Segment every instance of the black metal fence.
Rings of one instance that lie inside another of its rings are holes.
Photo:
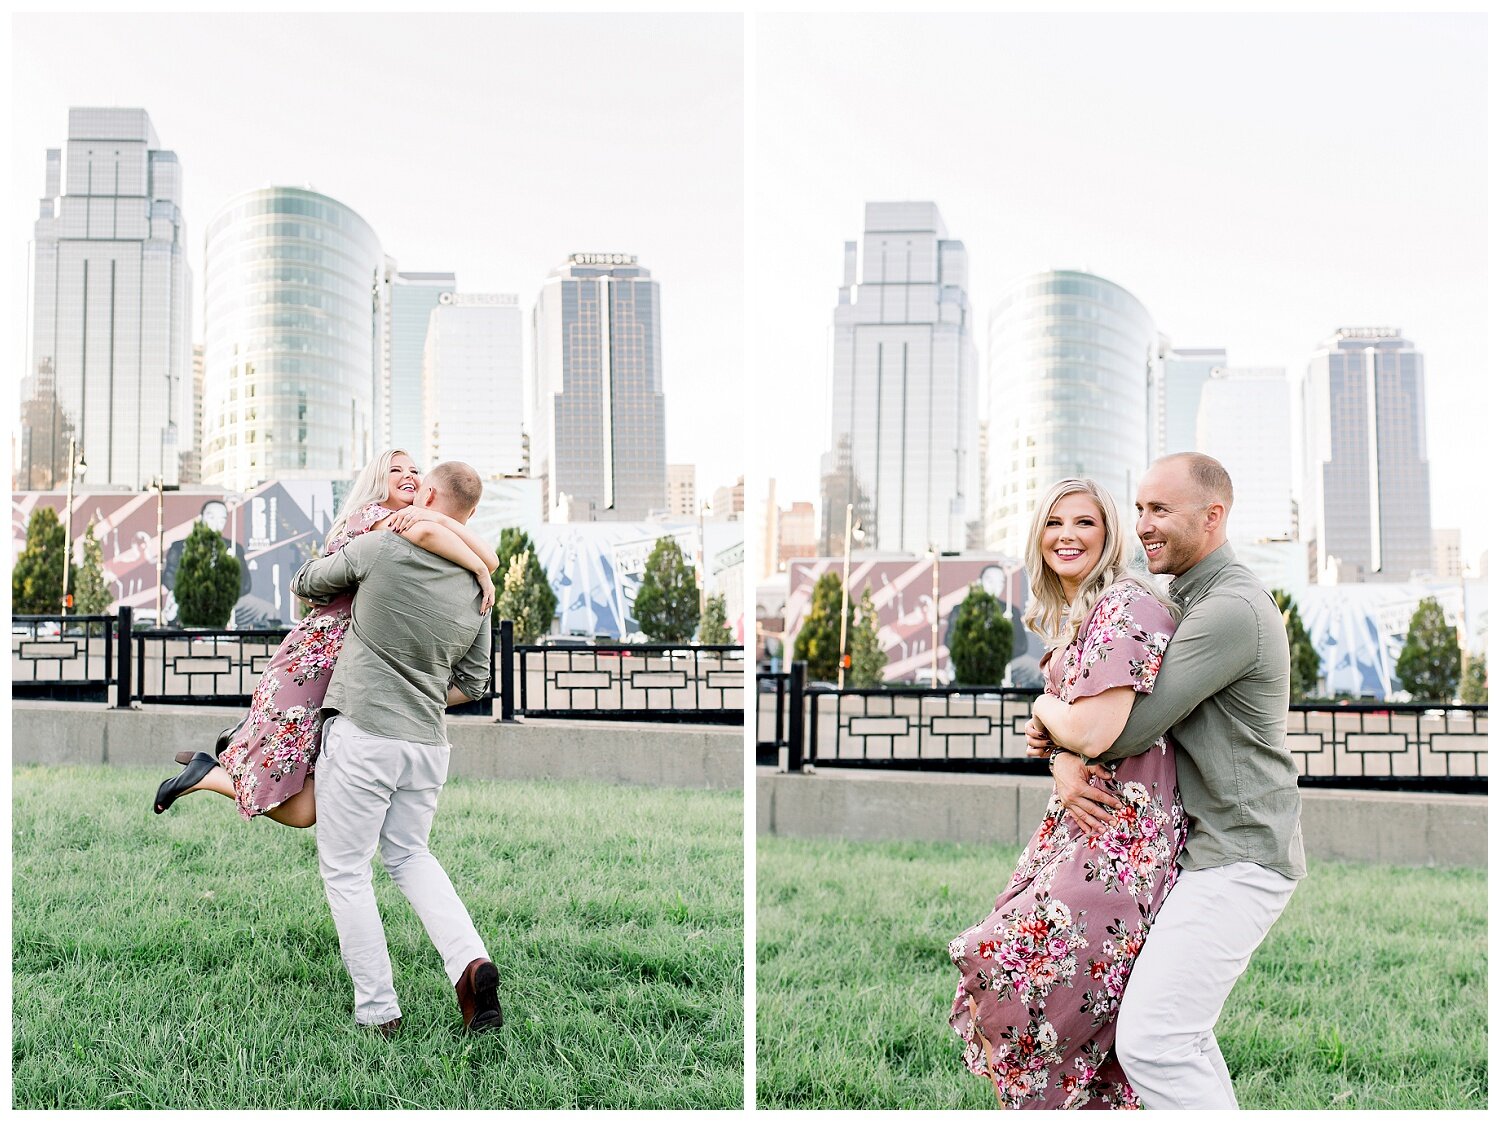
[[[259,678],[291,628],[248,631],[205,629],[133,629],[131,608],[122,608],[118,617],[13,616],[12,653],[13,697],[108,702],[113,689],[117,708],[137,703],[248,706]],[[500,720],[528,717],[738,724],[744,716],[744,650],[735,646],[613,644],[516,646],[508,619],[492,628],[490,690],[485,697],[451,712],[490,716],[498,704]]]
[[[757,700],[755,758],[757,766],[780,766],[780,751],[788,746],[790,672],[756,672]],[[775,699],[768,705],[768,699]]]
[[[836,689],[824,686],[802,688],[803,664],[793,664],[773,700],[768,690],[757,695],[757,764],[779,765],[781,749],[786,748],[786,768],[794,773],[813,766],[979,773],[1046,773],[1046,762],[1025,756],[1025,726],[1038,691],[953,687],[910,689]],[[1343,705],[1292,705],[1288,717],[1288,747],[1298,762],[1301,786],[1486,793],[1487,789],[1488,706],[1366,703]]]
[[[115,682],[115,618],[107,616],[21,616],[12,616],[12,666],[11,689],[13,698],[107,702],[109,689]]]

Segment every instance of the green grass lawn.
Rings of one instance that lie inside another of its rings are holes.
[[[950,938],[987,914],[1014,867],[1018,849],[920,843],[858,843],[758,838],[757,981],[757,1106],[779,1108],[994,1108],[988,1085],[962,1068],[960,1042],[946,1022],[958,976],[945,951]],[[1486,875],[1483,870],[1406,869],[1315,863],[1227,1002],[1217,1032],[1242,1108],[1484,1109],[1487,1095]]]
[[[197,793],[156,818],[149,801],[162,774],[104,768],[16,768],[13,773],[13,1105],[18,1108],[739,1108],[743,1102],[743,898],[742,801],[739,793],[548,783],[453,782],[443,793],[431,841],[500,969],[504,1028],[489,1034],[465,1035],[442,964],[404,898],[377,864],[375,878],[405,1022],[402,1036],[389,1042],[353,1026],[352,995],[317,871],[313,832],[241,821],[228,799]]]

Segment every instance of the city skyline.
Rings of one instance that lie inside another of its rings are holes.
[[[194,286],[193,341],[203,339],[203,234],[212,215],[235,193],[263,186],[310,186],[360,214],[401,270],[456,273],[459,291],[516,293],[528,312],[555,264],[572,253],[610,249],[639,254],[663,285],[663,381],[670,404],[668,458],[697,464],[707,478],[732,478],[742,473],[741,377],[743,96],[741,19],[732,15],[641,15],[296,16],[297,35],[284,34],[285,16],[72,15],[14,17],[11,250],[17,274],[27,257],[37,199],[44,193],[44,149],[62,147],[70,106],[143,107],[184,167],[184,209]],[[25,282],[14,300],[12,362],[21,370],[26,360]],[[720,267],[701,269],[703,247],[712,245]],[[692,183],[693,206],[680,206],[681,183]],[[117,45],[128,27],[132,50],[123,56]],[[580,69],[578,58],[614,60]],[[691,100],[678,96],[683,82],[696,89]],[[267,59],[281,77],[266,84]],[[13,428],[20,401],[9,402]],[[328,43],[340,48],[331,67]]]
[[[1434,527],[1459,526],[1469,562],[1490,546],[1487,523],[1464,498],[1485,437],[1487,347],[1485,43],[1483,16],[864,15],[852,36],[847,17],[806,14],[757,20],[755,131],[751,143],[752,315],[775,329],[747,337],[748,368],[766,372],[752,406],[752,430],[776,433],[774,450],[752,445],[748,467],[756,478],[775,477],[782,502],[819,497],[818,457],[797,450],[823,447],[827,425],[827,376],[826,292],[839,276],[838,239],[871,200],[933,200],[969,250],[971,305],[983,323],[1009,285],[1034,272],[1078,267],[1134,293],[1174,348],[1224,348],[1241,367],[1284,367],[1296,392],[1320,343],[1340,327],[1371,322],[1397,327],[1425,353]],[[1400,138],[1400,159],[1382,160],[1382,175],[1347,177],[1380,135]],[[860,75],[892,56],[904,64],[849,99]],[[1172,64],[1145,68],[1130,43]],[[1263,62],[1278,59],[1277,83],[1266,85]],[[780,406],[796,392],[805,400],[795,411]],[[1433,183],[1443,183],[1442,206],[1433,206]],[[1064,60],[1069,80],[1054,80]]]

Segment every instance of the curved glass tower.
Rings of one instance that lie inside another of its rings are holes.
[[[230,199],[207,226],[205,261],[204,483],[244,490],[271,479],[348,477],[371,457],[377,437],[385,260],[375,233],[359,215],[341,203],[308,189],[273,187],[245,192]]]
[[[988,369],[988,456],[986,485],[985,546],[1021,559],[1036,502],[1053,483],[1065,477],[1092,477],[1114,496],[1128,527],[1133,523],[1134,488],[1148,465],[1147,386],[1159,339],[1149,312],[1131,293],[1106,279],[1077,271],[1049,271],[1026,277],[1011,288],[990,315]]]

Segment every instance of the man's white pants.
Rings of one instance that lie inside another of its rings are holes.
[[[1129,978],[1117,1021],[1116,1053],[1134,1090],[1148,1109],[1237,1108],[1229,1074],[1212,1030],[1227,998],[1253,953],[1289,901],[1297,881],[1248,861],[1216,868],[1183,872],[1160,910]]]
[[[371,863],[378,842],[385,868],[410,902],[443,960],[450,982],[456,983],[470,961],[488,956],[469,915],[440,864],[428,851],[428,837],[439,794],[446,779],[450,751],[447,745],[425,745],[366,733],[346,717],[336,716],[325,724],[315,777],[316,835],[320,869],[339,939],[343,960],[355,987],[355,1022],[365,1025],[381,1024],[400,1016],[384,932],[373,889]]]

